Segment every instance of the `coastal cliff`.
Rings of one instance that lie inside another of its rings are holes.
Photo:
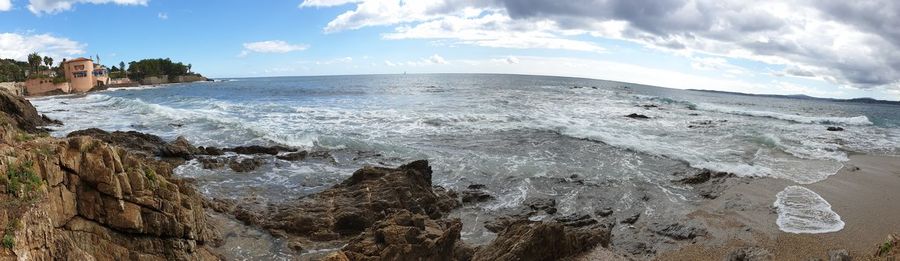
[[[39,115],[27,100],[0,91],[0,157],[0,202],[4,203],[0,211],[0,225],[3,229],[0,259],[47,260],[67,257],[76,260],[110,260],[121,259],[144,260],[200,259],[207,260],[218,259],[206,247],[218,237],[207,223],[200,195],[179,179],[172,177],[173,165],[88,137],[60,139],[50,137],[38,127],[55,122]]]

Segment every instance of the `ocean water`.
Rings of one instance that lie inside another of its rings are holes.
[[[786,179],[802,185],[818,182],[837,172],[848,159],[847,153],[900,154],[900,106],[832,101],[753,96],[670,89],[608,81],[558,77],[476,74],[438,74],[434,75],[387,75],[226,79],[222,81],[104,91],[90,94],[31,99],[39,111],[66,123],[52,134],[60,137],[73,130],[94,127],[110,130],[134,130],[159,135],[169,140],[182,135],[197,145],[222,147],[251,144],[288,146],[331,152],[336,162],[289,162],[272,159],[253,175],[204,170],[194,161],[177,169],[179,174],[197,179],[202,192],[218,197],[255,197],[264,202],[302,196],[332,186],[364,164],[397,165],[416,159],[429,159],[434,167],[436,184],[459,190],[471,184],[485,184],[497,199],[477,205],[476,210],[491,211],[514,207],[529,197],[544,196],[558,198],[561,212],[590,212],[603,200],[619,209],[641,208],[649,215],[682,211],[693,200],[688,188],[672,184],[673,173],[691,168],[705,168],[748,176],[759,176]],[[601,197],[596,190],[566,183],[576,178],[590,184],[603,184],[615,189]],[[476,225],[467,225],[463,235],[477,241],[485,235]],[[651,119],[632,119],[623,116],[633,113],[645,115]],[[459,214],[478,221],[479,211]],[[826,132],[828,126],[841,126],[845,131]]]

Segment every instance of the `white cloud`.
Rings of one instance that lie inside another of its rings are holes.
[[[0,11],[7,11],[11,10],[12,6],[11,0],[0,0]]]
[[[6,58],[26,61],[28,53],[36,52],[45,56],[50,56],[59,61],[63,58],[79,55],[84,53],[85,45],[69,39],[58,37],[48,34],[41,34],[37,35],[9,33],[0,33],[0,58]]]
[[[28,9],[33,13],[38,15],[45,14],[53,14],[72,9],[75,4],[83,3],[92,4],[108,4],[110,3],[120,5],[137,5],[146,6],[150,0],[29,0]]]
[[[448,63],[444,58],[437,54],[435,54],[428,58],[428,60],[429,62],[435,64],[446,64]]]
[[[157,17],[162,20],[167,20],[169,18],[167,13],[161,12],[159,13],[158,13]]]
[[[284,41],[278,40],[272,40],[270,41],[265,41],[245,43],[243,45],[244,49],[239,56],[245,56],[251,53],[286,53],[296,51],[301,51],[306,49],[310,46],[303,44],[291,44]]]
[[[360,0],[354,8],[335,17],[323,30],[328,33],[374,26],[395,26],[394,31],[383,36],[387,39],[433,39],[459,44],[506,48],[534,48],[602,52],[604,48],[584,36],[630,41],[650,48],[692,57],[707,56],[754,61],[784,67],[805,69],[785,71],[789,75],[825,80],[833,84],[865,89],[876,87],[900,88],[900,32],[894,24],[900,23],[900,2],[893,0],[847,1],[833,0],[762,0],[758,1],[682,0],[648,1],[620,0],[585,1],[525,0],[502,0],[482,1],[460,0],[410,1],[394,0]],[[746,70],[733,65],[712,60],[694,61],[694,67],[703,70],[716,70],[735,75]]]
[[[351,3],[356,3],[362,0],[304,0],[299,6],[300,8],[311,7],[330,7],[343,5]]]

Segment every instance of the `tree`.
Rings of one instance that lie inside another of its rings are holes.
[[[48,56],[45,56],[43,59],[44,64],[49,68],[52,68],[53,66],[53,58]]]
[[[38,67],[41,65],[42,61],[42,57],[35,52],[28,55],[27,59],[28,63],[31,67],[32,72],[37,71]]]

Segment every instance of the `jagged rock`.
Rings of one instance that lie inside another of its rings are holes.
[[[830,250],[828,251],[829,261],[851,261],[852,259],[849,255],[848,251],[845,249],[839,249],[837,250]]]
[[[272,205],[264,209],[236,208],[234,214],[237,219],[273,231],[281,231],[292,236],[305,238],[314,241],[326,241],[351,237],[357,235],[394,212],[406,210],[414,214],[421,214],[433,219],[441,218],[452,209],[460,206],[459,202],[445,191],[432,189],[431,180],[432,171],[427,161],[421,160],[412,162],[397,168],[365,167],[354,172],[352,176],[341,183],[319,193],[281,204]]]
[[[15,165],[28,161],[35,163],[32,169],[43,185],[35,193],[43,195],[34,198],[42,200],[17,213],[15,218],[25,224],[22,231],[16,232],[14,238],[16,243],[11,253],[17,256],[40,260],[68,257],[83,259],[111,260],[126,257],[138,259],[189,259],[200,260],[217,259],[204,246],[216,241],[219,233],[207,223],[201,196],[182,181],[172,177],[173,165],[88,137],[81,136],[62,140],[51,141],[42,146],[54,146],[50,150],[39,152],[20,150],[16,153]],[[4,202],[15,201],[9,194],[0,194]],[[9,149],[8,145],[0,145],[0,150]],[[13,166],[3,163],[5,169]]]
[[[531,199],[526,199],[523,203],[524,206],[526,206],[532,210],[537,211],[543,211],[548,214],[553,214],[557,212],[556,205],[556,200],[551,198],[529,198]]]
[[[844,128],[835,126],[830,126],[825,129],[828,131],[844,131]]]
[[[708,199],[714,199],[720,196],[724,190],[738,182],[739,178],[735,175],[731,173],[714,171],[705,169],[691,171],[674,173],[678,176],[684,176],[680,179],[674,180],[673,183],[680,184],[690,185],[697,191],[698,195]]]
[[[502,231],[512,224],[521,220],[526,220],[534,216],[543,214],[552,215],[557,212],[555,199],[549,198],[527,198],[518,209],[514,209],[512,213],[489,220],[485,222],[484,227],[491,232],[498,233]]]
[[[490,244],[479,249],[471,260],[557,260],[572,256],[591,249],[597,246],[608,246],[612,232],[608,227],[594,226],[579,228],[568,227],[554,222],[535,222],[521,221],[511,225],[501,233]]]
[[[350,260],[469,260],[472,250],[460,241],[460,232],[463,224],[458,219],[444,220],[434,220],[427,216],[419,214],[414,214],[406,210],[400,210],[373,225],[362,234],[349,242],[336,257],[343,256]]]
[[[657,234],[669,237],[673,239],[679,240],[692,239],[698,236],[703,236],[707,234],[707,232],[704,228],[700,227],[692,222],[685,224],[673,221],[666,222],[652,222],[647,228],[651,231]]]
[[[191,159],[196,155],[205,152],[190,144],[184,137],[178,137],[175,141],[168,143],[158,136],[134,131],[126,131],[128,132],[118,131],[109,132],[96,128],[89,128],[89,129],[74,131],[68,134],[67,137],[73,137],[86,136],[95,138],[114,145],[123,147],[133,151],[144,153],[150,155],[168,158]]]
[[[632,255],[644,255],[651,254],[655,252],[649,245],[644,242],[636,241],[630,241],[618,242],[618,238],[615,247],[620,249],[623,251]]]
[[[14,95],[6,91],[0,91],[0,112],[5,113],[8,118],[12,119],[18,129],[31,133],[36,133],[41,131],[38,127],[55,124],[60,125],[59,121],[50,119],[38,113],[37,111],[28,100],[20,96]]]
[[[465,203],[482,202],[490,200],[494,198],[493,196],[482,190],[484,188],[477,188],[480,187],[476,185],[474,189],[473,186],[469,186],[469,188],[461,192],[462,196],[462,202]]]
[[[772,260],[772,254],[767,250],[762,248],[754,247],[743,247],[732,250],[725,258],[724,261],[765,261]]]
[[[186,138],[179,136],[176,140],[164,146],[163,147],[160,152],[160,156],[165,157],[173,157],[178,158],[189,159],[193,158],[195,154],[200,154],[202,151],[190,144]]]
[[[205,147],[201,146],[197,149],[201,152],[198,154],[213,156],[219,156],[224,154],[224,153],[221,149],[214,147]]]
[[[232,148],[227,148],[223,151],[228,151],[240,154],[250,155],[255,154],[260,154],[277,155],[280,151],[289,152],[294,152],[298,151],[295,149],[279,146],[275,146],[267,147],[255,145],[249,146],[240,146]]]
[[[631,114],[624,116],[633,119],[647,119],[651,118],[645,115],[633,113]]]
[[[255,170],[260,167],[265,163],[265,160],[257,158],[247,158],[245,159],[233,159],[228,163],[229,168],[236,172],[247,172]]]

